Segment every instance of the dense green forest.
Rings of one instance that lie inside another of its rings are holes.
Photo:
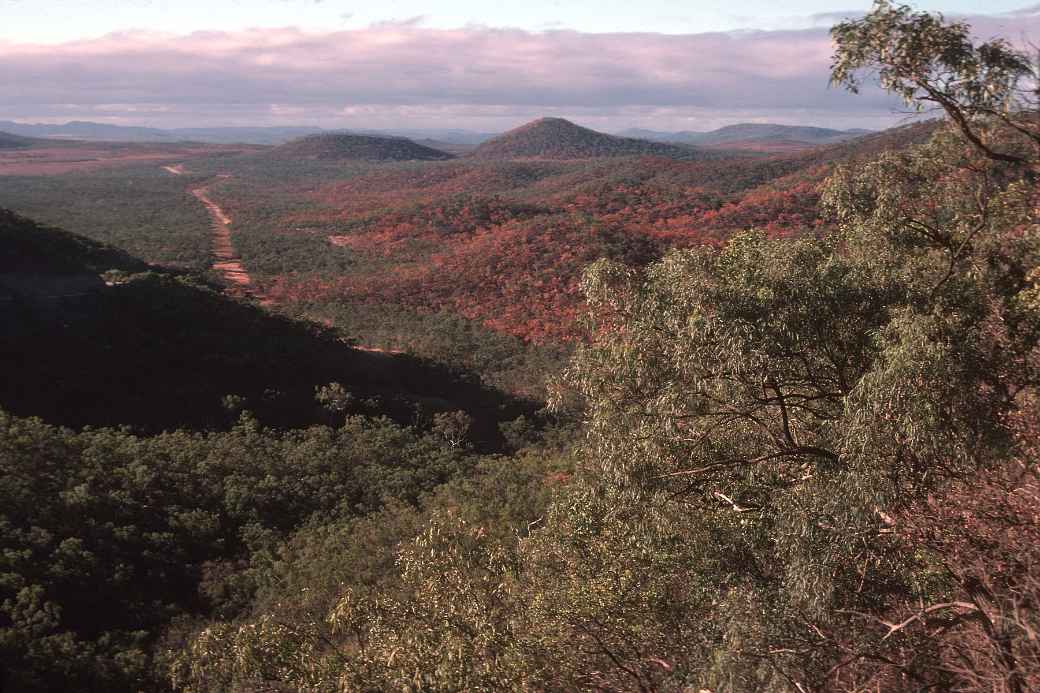
[[[0,149],[16,149],[28,147],[32,145],[33,141],[31,138],[27,138],[3,132],[0,132]]]
[[[1035,180],[1040,139],[1029,104],[1016,99],[1032,74],[1029,61],[1000,42],[972,45],[967,28],[882,3],[865,19],[836,26],[835,82],[854,88],[861,68],[876,68],[883,86],[917,105],[941,105],[951,120],[926,143],[882,155],[872,163],[836,169],[820,192],[833,231],[792,239],[751,231],[714,246],[672,252],[643,270],[603,260],[586,272],[582,285],[594,321],[591,344],[579,346],[557,389],[560,406],[577,401],[586,415],[575,474],[535,526],[505,541],[458,513],[433,511],[415,538],[401,542],[395,566],[378,584],[347,584],[322,617],[287,620],[274,604],[246,620],[211,623],[196,636],[175,675],[178,684],[196,690],[221,690],[279,680],[296,689],[800,690],[1031,690],[1040,684],[1037,459],[1038,296]]]
[[[413,528],[425,506],[471,504],[474,513],[522,520],[548,497],[544,465],[567,467],[561,448],[568,426],[537,411],[539,405],[489,389],[474,372],[414,356],[357,351],[337,331],[289,319],[228,298],[198,278],[149,265],[109,246],[0,210],[0,360],[4,365],[0,418],[0,671],[4,691],[149,690],[167,687],[167,654],[198,619],[246,614],[294,536],[308,527],[360,536],[353,524],[376,513]],[[478,508],[483,491],[514,499],[493,508]],[[385,568],[393,551],[384,546],[372,560]],[[532,446],[550,451],[535,457]]]
[[[263,155],[193,163],[198,182],[233,170],[210,189],[236,220],[234,241],[279,313],[226,297],[203,276],[132,245],[143,241],[91,231],[92,239],[0,212],[0,296],[3,376],[0,419],[0,679],[4,691],[491,691],[964,691],[1022,693],[1040,688],[1040,244],[1037,189],[1040,155],[1033,62],[1004,41],[974,42],[970,27],[879,0],[867,16],[834,27],[833,85],[855,91],[866,73],[915,109],[941,108],[945,119],[797,155],[717,161],[539,162],[349,164],[282,162],[265,178]],[[190,180],[168,189],[157,177],[153,191],[166,200]],[[405,354],[354,349],[361,342]]]
[[[0,207],[11,209],[40,222],[54,225],[117,247],[147,261],[201,271],[210,265],[209,231],[206,213],[186,188],[184,182],[152,164],[84,173],[70,173],[57,176],[5,176],[0,191]]]

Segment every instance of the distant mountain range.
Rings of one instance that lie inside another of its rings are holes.
[[[455,158],[452,154],[417,143],[407,138],[328,132],[305,136],[274,148],[267,153],[268,156],[289,159],[348,160],[371,161],[404,161],[411,160],[434,161]]]
[[[278,145],[309,135],[333,132],[366,135],[428,139],[455,146],[474,146],[495,135],[457,129],[389,129],[327,130],[322,128],[301,126],[185,128],[165,129],[131,126],[123,126],[85,121],[73,121],[62,124],[31,124],[0,120],[0,131],[18,136],[57,139],[74,139],[92,141],[149,142],[159,143],[189,141],[219,144],[245,144]]]
[[[232,127],[161,129],[145,127],[113,125],[86,121],[73,121],[62,124],[29,124],[10,121],[0,121],[0,131],[22,136],[55,139],[74,139],[92,141],[107,141],[157,143],[192,141],[220,144],[245,143],[254,144],[280,144],[292,139],[323,131],[319,128],[303,127]]]
[[[720,147],[751,142],[781,142],[798,143],[811,146],[843,142],[872,132],[862,129],[838,130],[820,127],[798,126],[758,123],[743,123],[726,126],[709,132],[687,131],[665,132],[643,129],[630,129],[617,133],[622,136],[642,138],[654,141],[678,143],[706,147]]]
[[[450,152],[457,155],[498,136],[498,134],[448,128],[410,128],[330,130],[303,126],[179,128],[171,129],[115,125],[85,121],[74,121],[62,124],[29,124],[0,120],[0,131],[23,137],[57,139],[75,139],[92,141],[165,142],[193,141],[220,144],[245,144],[278,145],[309,135],[331,132],[389,137],[405,137]],[[861,129],[843,130],[815,127],[752,123],[729,125],[712,131],[686,131],[672,132],[644,129],[630,129],[615,133],[618,137],[656,142],[711,147],[741,146],[749,142],[770,143],[789,143],[805,146],[836,143],[866,134],[871,131]],[[551,118],[546,121],[564,120]]]
[[[541,118],[483,143],[469,154],[469,158],[484,159],[550,159],[559,160],[646,155],[688,159],[696,157],[696,152],[692,148],[666,143],[606,134],[580,126],[561,118]]]
[[[153,142],[172,141],[169,132],[152,128],[124,126],[120,126],[82,121],[73,121],[63,124],[27,124],[10,121],[0,121],[0,131],[27,137],[108,141]]]

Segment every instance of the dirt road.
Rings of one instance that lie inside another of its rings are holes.
[[[230,227],[232,220],[216,202],[208,196],[209,184],[191,189],[192,194],[206,207],[211,219],[212,239],[212,251],[215,261],[211,267],[223,277],[227,285],[227,293],[232,296],[258,299],[263,306],[273,303],[261,294],[255,287],[251,278],[242,265],[241,260],[235,251],[231,238]],[[187,173],[181,164],[161,167],[173,175],[183,175]],[[228,175],[219,175],[218,178],[226,178]]]
[[[256,299],[263,305],[268,306],[274,303],[271,299],[266,297],[256,288],[236,253],[231,239],[230,228],[232,220],[225,212],[208,194],[208,184],[191,189],[191,193],[205,206],[211,218],[212,238],[212,250],[215,260],[212,268],[221,274],[228,286],[226,291],[229,295]],[[352,347],[361,351],[391,355],[406,353],[400,350],[361,346],[356,344]],[[161,167],[173,175],[183,175],[187,173],[181,164]],[[224,173],[216,178],[228,178]]]
[[[236,295],[256,295],[252,288],[252,280],[243,267],[233,247],[230,231],[231,218],[208,195],[208,188],[204,186],[191,190],[192,194],[206,207],[210,215],[212,224],[212,250],[216,260],[213,265],[214,270],[219,271],[229,285],[229,293]]]

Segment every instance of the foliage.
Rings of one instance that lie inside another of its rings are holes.
[[[236,177],[222,180],[213,192],[235,220],[234,243],[266,295],[292,311],[294,304],[348,304],[352,311],[459,315],[481,326],[545,346],[580,337],[580,268],[601,256],[640,266],[659,258],[668,248],[717,242],[746,227],[759,226],[780,237],[813,231],[820,225],[819,185],[837,161],[861,158],[923,138],[933,125],[911,127],[795,156],[678,161],[654,159],[563,161],[460,161],[448,163],[356,165],[338,170],[317,166],[284,171],[268,159],[263,166],[244,158],[231,162]],[[395,338],[400,344],[423,343],[425,336],[402,323]]]
[[[394,503],[368,517],[301,530],[280,551],[268,569],[258,572],[260,587],[254,606],[255,619],[206,624],[171,661],[171,678],[176,688],[195,691],[247,690],[274,680],[298,690],[329,690],[344,686],[370,689],[464,680],[477,689],[495,681],[499,687],[515,687],[518,680],[501,672],[499,650],[518,653],[522,646],[508,642],[510,625],[500,622],[496,630],[486,629],[491,620],[511,614],[504,604],[489,607],[487,599],[510,600],[510,596],[495,585],[515,559],[515,540],[539,524],[556,486],[554,479],[566,478],[567,461],[531,451],[513,459],[484,459],[473,476],[454,479],[424,501],[422,513]],[[360,655],[356,661],[342,657],[340,647]],[[477,585],[469,584],[474,570],[482,577]],[[468,639],[482,627],[479,645]],[[475,661],[488,661],[487,666],[472,667]],[[488,503],[488,498],[501,498],[503,503]],[[463,598],[453,587],[468,591]],[[521,675],[520,661],[514,671]]]
[[[841,84],[855,92],[860,87],[856,72],[873,67],[882,88],[897,95],[918,111],[930,106],[941,108],[969,142],[985,156],[1008,163],[1024,164],[1036,155],[1004,152],[1000,142],[989,141],[993,133],[978,129],[980,119],[996,120],[1006,128],[1003,134],[1023,137],[1035,147],[1040,144],[1040,131],[1031,112],[1037,107],[1028,85],[1036,77],[1031,60],[1000,38],[977,44],[971,40],[970,26],[963,22],[945,23],[941,16],[915,12],[908,6],[893,6],[889,0],[876,0],[873,11],[863,20],[842,22],[831,30],[838,47],[832,67],[832,83]]]
[[[450,368],[416,357],[359,352],[337,334],[316,325],[268,313],[258,307],[233,301],[194,279],[166,272],[140,271],[148,266],[111,248],[9,214],[1,217],[4,246],[13,250],[15,263],[0,279],[6,309],[0,321],[3,374],[0,402],[8,411],[66,425],[130,425],[141,431],[160,431],[178,427],[224,428],[233,421],[227,410],[249,408],[265,425],[292,426],[337,422],[343,414],[389,415],[402,423],[410,423],[419,404],[431,413],[465,410],[475,419],[471,441],[485,449],[495,449],[501,442],[497,424],[531,412],[534,407],[482,384],[460,364]],[[321,409],[314,400],[315,389],[333,382],[342,383],[355,397],[337,415]]]
[[[312,304],[302,303],[298,307],[303,317],[321,323],[334,325],[340,333],[351,336],[366,347],[413,354],[447,368],[466,371],[478,375],[487,386],[534,401],[544,401],[547,376],[561,369],[567,358],[568,350],[565,346],[533,344],[488,328],[445,311],[422,313],[389,304],[328,302],[319,301]]]
[[[206,211],[188,191],[190,178],[173,176],[153,164],[147,167],[133,167],[49,176],[5,176],[0,187],[0,206],[34,219],[118,248],[146,261],[199,271],[210,265],[210,226]]]
[[[1040,488],[1040,247],[1028,62],[1003,42],[972,44],[966,26],[880,3],[865,18],[837,26],[834,82],[856,88],[858,69],[875,68],[887,90],[945,108],[947,124],[926,123],[812,152],[756,159],[337,164],[258,157],[196,163],[201,174],[233,171],[213,191],[236,219],[236,241],[266,292],[290,311],[358,330],[338,333],[238,304],[185,277],[121,267],[119,253],[34,225],[27,253],[55,247],[75,261],[31,265],[55,274],[120,267],[119,282],[56,308],[20,286],[8,289],[17,310],[4,326],[35,359],[11,351],[3,401],[24,413],[77,416],[75,423],[134,423],[151,437],[111,428],[72,431],[0,413],[0,643],[5,685],[20,690],[341,690],[1025,691],[1039,688]],[[486,389],[488,383],[532,393],[563,351],[531,344],[575,337],[569,365],[554,387],[556,408],[584,417],[578,445],[569,426]],[[429,360],[351,349],[354,336],[376,346],[412,349]],[[106,383],[57,361],[71,351]],[[143,386],[117,382],[147,369],[157,374]],[[203,430],[156,433],[187,422]],[[117,404],[93,403],[101,391]]]
[[[148,267],[144,263],[119,250],[58,229],[45,227],[5,209],[0,209],[0,240],[6,252],[0,260],[0,274],[67,274],[90,273],[96,275],[110,270],[129,271],[142,271]]]
[[[964,44],[966,29],[879,4],[864,20],[839,27],[835,80],[873,60],[898,75],[904,59],[934,75],[974,65],[957,51],[979,57],[981,68],[953,90],[952,126],[938,130],[928,143],[835,171],[820,192],[833,226],[794,240],[758,231],[736,234],[720,244],[673,250],[644,269],[601,258],[581,279],[592,319],[589,344],[579,344],[557,392],[585,402],[585,434],[575,472],[539,522],[506,541],[461,518],[435,512],[397,552],[396,572],[377,585],[346,585],[338,603],[285,629],[272,628],[271,609],[236,624],[214,624],[194,639],[178,680],[190,690],[207,690],[207,681],[246,690],[271,677],[294,689],[444,689],[820,691],[906,690],[1025,691],[1040,685],[1037,652],[1036,398],[1040,381],[1040,258],[1032,141],[1012,113],[988,112],[987,94],[1009,93],[1021,73],[1001,71],[1010,48]],[[923,31],[909,58],[905,40]],[[971,114],[966,130],[957,114]]]
[[[5,690],[135,690],[154,687],[149,653],[158,631],[178,615],[214,613],[234,614],[247,603],[255,584],[252,574],[267,562],[280,541],[308,522],[345,522],[382,507],[387,498],[414,505],[422,494],[471,468],[475,461],[465,452],[442,443],[438,435],[426,436],[383,420],[347,419],[339,429],[315,428],[285,434],[260,428],[247,414],[227,433],[197,434],[178,432],[143,439],[112,428],[77,433],[0,413],[0,608],[0,657]]]
[[[534,409],[477,383],[472,375],[416,358],[359,352],[332,332],[228,299],[190,277],[159,271],[111,247],[4,212],[0,212],[0,240],[11,253],[2,275],[4,376],[0,402],[22,414],[85,427],[78,433],[0,411],[0,688],[15,690],[155,690],[165,685],[155,674],[174,645],[199,618],[230,618],[247,609],[282,544],[303,528],[346,526],[372,513],[414,515],[422,499],[449,480],[467,478],[451,496],[473,504],[471,487],[501,491],[482,477],[512,478],[494,471],[494,457],[479,466],[474,449],[519,449],[538,437],[537,427],[516,426],[507,440],[498,427]],[[260,423],[302,427],[296,431],[265,429]],[[184,425],[211,431],[159,433]],[[538,497],[517,492],[515,503]],[[335,423],[336,428],[307,426],[319,422]]]

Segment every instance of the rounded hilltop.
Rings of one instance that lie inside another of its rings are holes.
[[[445,160],[455,158],[452,154],[419,144],[406,138],[344,133],[320,133],[300,138],[271,149],[270,155],[279,158],[292,159],[345,160],[376,161],[407,161],[411,160],[432,161]]]
[[[41,142],[40,140],[20,136],[0,131],[0,149],[17,149],[30,147]]]
[[[688,159],[696,157],[697,153],[692,148],[659,142],[610,135],[577,125],[563,118],[547,117],[531,122],[485,142],[475,149],[468,157],[478,159],[549,159],[558,160],[637,156],[659,156]]]

